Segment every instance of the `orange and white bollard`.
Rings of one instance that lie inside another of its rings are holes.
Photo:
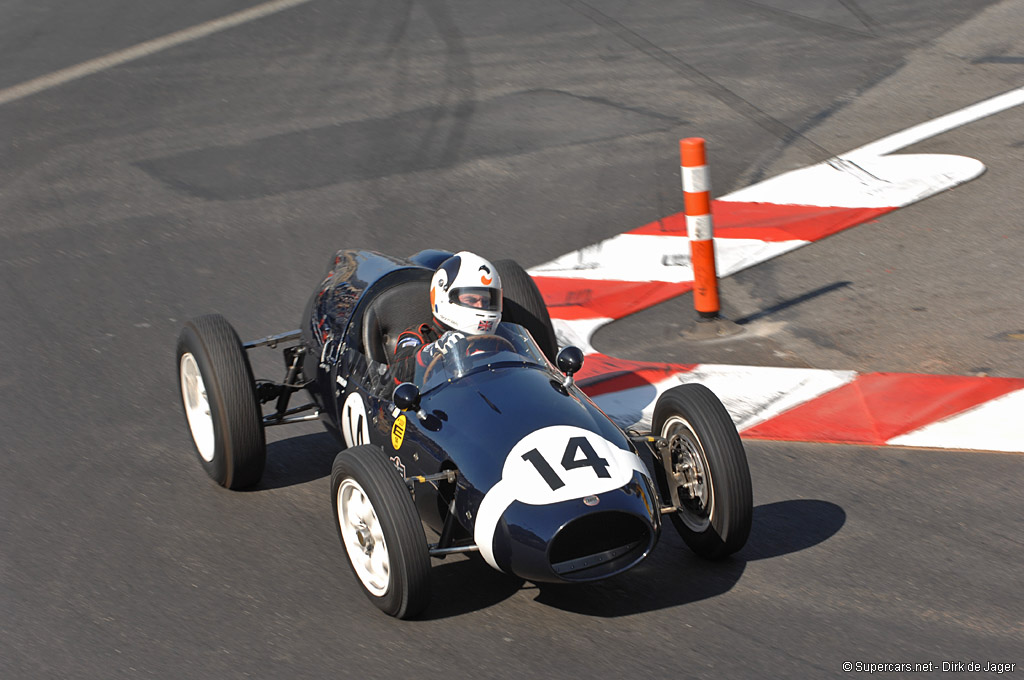
[[[707,169],[704,139],[695,137],[680,140],[682,184],[684,195],[684,211],[691,251],[691,260],[694,277],[694,305],[701,319],[719,319],[720,309],[711,210],[709,173]]]

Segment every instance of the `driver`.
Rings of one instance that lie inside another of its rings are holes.
[[[471,252],[461,251],[444,261],[435,272],[431,280],[430,301],[433,318],[431,322],[407,329],[399,335],[392,364],[396,383],[410,381],[414,378],[417,366],[425,367],[437,356],[467,336],[493,334],[500,323],[502,307],[502,289],[498,273],[489,261]]]

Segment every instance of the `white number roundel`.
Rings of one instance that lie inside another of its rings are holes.
[[[551,426],[531,433],[518,442],[507,455],[502,472],[501,484],[515,487],[515,500],[532,505],[549,504],[615,489],[627,483],[639,463],[636,455],[629,451],[618,448],[598,434],[574,426]]]
[[[649,474],[641,460],[632,452],[619,448],[596,433],[575,426],[558,425],[534,431],[519,441],[508,454],[503,467],[501,480],[487,492],[479,508],[474,528],[474,537],[484,559],[497,569],[493,556],[493,542],[494,532],[503,513],[515,500],[530,505],[545,505],[602,493],[621,487],[632,479],[634,470]]]
[[[343,406],[341,416],[343,437],[348,447],[369,443],[369,432],[367,412],[362,398],[358,391],[353,391],[346,399]]]

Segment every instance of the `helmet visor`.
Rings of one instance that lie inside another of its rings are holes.
[[[463,287],[454,289],[449,293],[449,300],[453,303],[463,307],[498,312],[502,310],[502,295],[499,289],[487,287]]]

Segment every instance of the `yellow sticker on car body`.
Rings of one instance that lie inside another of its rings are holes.
[[[394,449],[398,450],[401,446],[403,442],[407,424],[407,417],[403,414],[396,419],[393,425],[391,432],[391,441]]]

